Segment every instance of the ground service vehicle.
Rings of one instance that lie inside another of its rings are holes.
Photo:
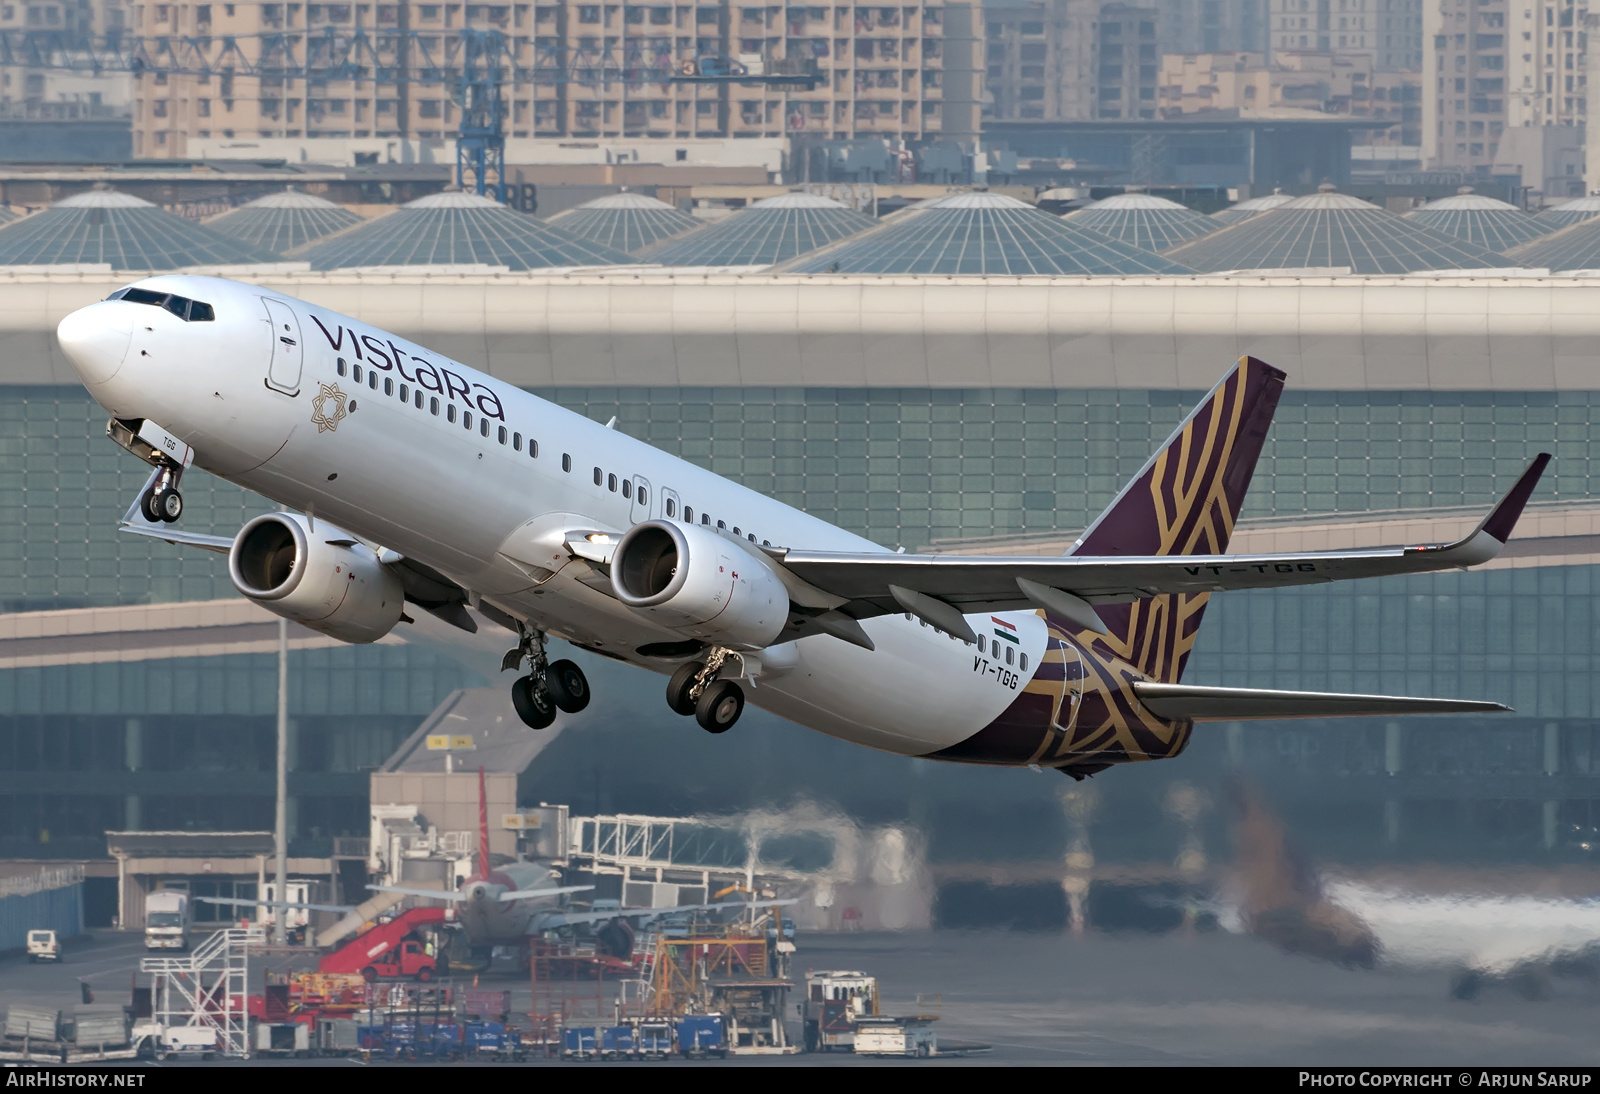
[[[29,930],[27,937],[27,951],[30,964],[43,960],[59,961],[62,959],[61,948],[54,930]]]
[[[158,949],[186,950],[189,944],[190,914],[189,898],[187,893],[173,890],[158,890],[147,897],[145,903],[145,945],[147,950]]]

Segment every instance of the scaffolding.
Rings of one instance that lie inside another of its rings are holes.
[[[756,933],[743,923],[726,925],[697,925],[687,936],[657,936],[648,1004],[649,1013],[658,1016],[672,1016],[707,1008],[714,981],[720,983],[739,978],[766,980],[771,974],[765,930]]]
[[[214,933],[185,957],[143,958],[140,971],[152,974],[152,1019],[164,1028],[188,1026],[212,1027],[218,1031],[218,1052],[227,1057],[248,1058],[250,1054],[247,1013],[249,952],[265,944],[265,933],[260,927],[229,929]]]

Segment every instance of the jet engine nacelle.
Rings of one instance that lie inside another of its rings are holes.
[[[250,520],[237,535],[229,554],[229,571],[234,586],[242,595],[279,615],[347,643],[370,643],[388,634],[399,621],[403,608],[403,589],[399,577],[382,565],[374,551],[325,521],[313,526],[307,518],[293,513],[272,513]]]
[[[624,535],[612,556],[611,575],[612,589],[621,602],[681,634],[736,648],[761,649],[773,643],[788,620],[789,595],[783,582],[772,567],[728,539],[702,527],[659,520],[637,524]]]

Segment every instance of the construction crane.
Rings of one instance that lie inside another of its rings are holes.
[[[670,50],[638,45],[577,48],[489,29],[463,29],[450,34],[399,29],[329,28],[314,31],[229,35],[83,36],[60,31],[0,30],[0,66],[105,74],[238,76],[288,80],[453,85],[460,118],[457,138],[456,185],[466,190],[470,178],[476,193],[504,202],[505,84],[637,85],[683,83],[814,87],[822,78],[814,61],[740,63],[709,53],[675,62]]]

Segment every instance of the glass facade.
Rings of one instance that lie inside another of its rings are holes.
[[[1206,727],[1181,761],[1108,775],[1118,801],[1105,815],[1133,817],[1155,780],[1221,778],[1232,762],[1266,777],[1311,818],[1332,795],[1370,801],[1368,842],[1489,831],[1538,846],[1553,816],[1558,833],[1593,832],[1591,777],[1599,774],[1600,566],[1466,572],[1214,597],[1187,676],[1195,683],[1492,698],[1518,709],[1504,718],[1405,720],[1399,746],[1384,720]],[[1091,390],[748,389],[559,388],[539,394],[717,472],[887,545],[915,550],[937,540],[1077,529],[1101,509],[1199,398],[1200,392]],[[272,656],[233,657],[0,671],[0,855],[102,854],[106,827],[270,827],[275,666]],[[1245,518],[1489,504],[1542,449],[1557,455],[1537,500],[1590,498],[1600,486],[1600,441],[1589,439],[1600,393],[1286,392],[1245,507]],[[998,826],[1012,831],[1034,814],[1058,816],[1055,781],[870,755],[753,712],[734,742],[653,729],[664,712],[654,680],[589,658],[598,702],[579,732],[564,735],[537,766],[538,796],[584,808],[673,811],[681,791],[708,812],[819,792],[875,816],[896,814],[895,794],[948,797],[953,814],[923,811],[931,832],[960,832],[974,793],[992,795]],[[114,526],[144,480],[143,466],[103,438],[104,414],[78,388],[0,388],[0,605],[7,611],[232,597],[224,558],[117,534]],[[447,659],[415,645],[313,650],[292,655],[295,825],[300,847],[365,830],[366,775],[454,688],[485,683]],[[202,473],[185,479],[185,527],[228,532],[271,505]],[[740,768],[724,780],[703,774],[718,756]],[[874,774],[854,791],[839,765]],[[694,764],[682,784],[662,775]]]

